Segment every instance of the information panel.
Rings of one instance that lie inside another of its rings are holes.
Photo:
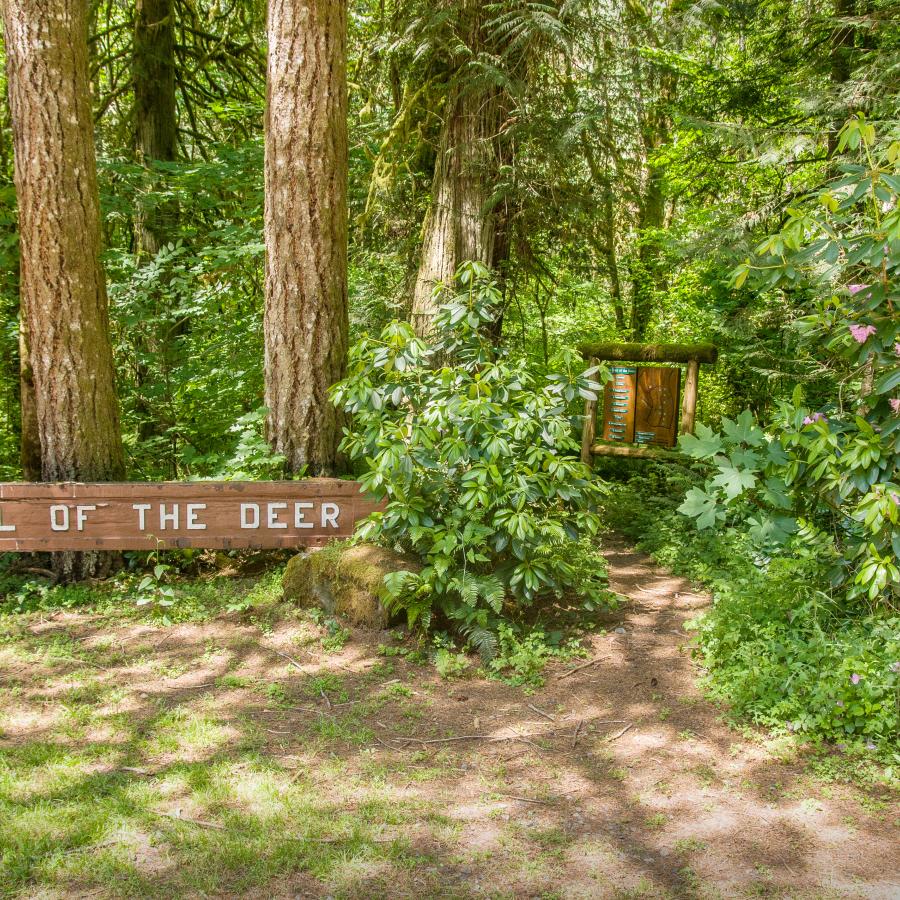
[[[0,551],[143,550],[174,548],[257,549],[323,545],[332,539],[352,536],[357,522],[380,507],[380,503],[361,493],[357,482],[334,479],[310,479],[299,481],[265,482],[69,483],[0,483]]]
[[[636,379],[636,367],[611,366],[612,379],[606,383],[604,399],[603,436],[603,440],[630,443],[634,441],[635,423]]]

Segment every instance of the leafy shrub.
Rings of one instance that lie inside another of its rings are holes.
[[[487,333],[498,312],[499,292],[482,266],[467,263],[458,274],[460,289],[439,311],[432,340],[417,338],[408,323],[395,321],[385,327],[379,338],[364,337],[351,349],[349,376],[333,389],[333,401],[352,416],[353,428],[344,432],[343,451],[366,466],[360,480],[365,490],[388,501],[385,511],[372,515],[359,534],[417,554],[427,563],[420,574],[400,573],[388,580],[389,594],[413,622],[428,626],[435,608],[449,618],[488,659],[496,650],[496,623],[541,599],[576,591],[594,606],[607,601],[605,564],[595,551],[590,566],[584,562],[584,545],[573,550],[573,543],[596,536],[601,524],[595,508],[604,490],[577,458],[576,420],[568,408],[583,397],[594,398],[601,386],[599,368],[583,371],[578,357],[567,355],[565,371],[539,378],[497,349]]]
[[[741,551],[739,538],[721,542],[729,553],[729,565],[739,571],[713,581],[716,597],[712,610],[696,622],[701,656],[712,677],[712,693],[727,700],[740,712],[765,725],[786,727],[791,731],[815,734],[838,743],[866,742],[886,750],[900,739],[900,662],[900,617],[848,616],[822,587],[814,557],[773,559],[764,571],[747,565],[735,567],[735,550]]]
[[[900,294],[900,139],[878,144],[873,126],[861,116],[851,119],[841,132],[840,147],[853,153],[840,175],[788,210],[784,228],[757,247],[757,256],[735,269],[734,284],[739,287],[752,275],[761,285],[802,287],[818,298],[813,310],[794,324],[807,350],[825,368],[842,373],[849,389],[825,408],[805,408],[799,386],[763,431],[748,412],[725,422],[722,435],[698,425],[698,435],[681,438],[682,450],[715,470],[703,488],[692,487],[681,510],[703,528],[714,529],[729,516],[744,519],[757,542],[768,551],[803,545],[817,548],[819,559],[830,564],[832,582],[850,596],[893,604],[900,601],[900,401],[900,320],[894,307]]]

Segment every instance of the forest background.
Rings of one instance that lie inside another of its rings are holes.
[[[350,344],[398,320],[434,319],[432,287],[472,259],[485,266],[490,340],[533,377],[571,369],[578,346],[598,340],[711,341],[720,347],[719,364],[701,372],[698,439],[682,447],[695,462],[686,465],[605,464],[604,520],[641,540],[663,560],[719,587],[719,611],[701,626],[705,657],[724,696],[762,721],[888,747],[898,734],[898,671],[897,316],[900,23],[890,0],[722,3],[474,2],[382,2],[350,3],[347,42]],[[281,478],[287,460],[266,441],[264,393],[265,242],[263,193],[266,83],[266,9],[263,3],[180,0],[108,1],[90,5],[88,50],[112,344],[128,479]],[[40,470],[30,452],[28,339],[19,318],[19,242],[9,103],[3,102],[0,141],[0,393],[0,479],[36,478]],[[785,456],[761,458],[774,432]],[[580,401],[572,398],[567,411],[576,434]],[[687,514],[702,527],[686,544]]]

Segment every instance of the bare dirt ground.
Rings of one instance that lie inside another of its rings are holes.
[[[608,550],[612,587],[632,599],[592,641],[592,663],[555,664],[535,694],[479,677],[446,682],[433,669],[407,661],[392,635],[354,632],[340,651],[324,652],[315,624],[296,618],[256,621],[223,615],[207,623],[162,627],[75,613],[31,617],[0,645],[0,894],[25,897],[547,897],[689,897],[900,898],[900,809],[885,791],[821,783],[754,733],[736,731],[700,694],[682,623],[709,601],[626,546],[613,543]]]

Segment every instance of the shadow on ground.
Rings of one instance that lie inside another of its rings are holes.
[[[900,888],[896,850],[898,811],[890,797],[814,782],[797,759],[780,759],[755,736],[730,729],[698,692],[682,623],[707,602],[685,582],[654,569],[649,560],[616,543],[609,548],[612,586],[633,599],[592,643],[593,665],[559,664],[535,694],[481,678],[442,682],[432,668],[415,665],[392,634],[353,633],[343,649],[327,654],[319,627],[297,616],[254,622],[233,616],[169,628],[74,613],[12,619],[0,639],[0,895],[35,897],[479,897],[898,897]]]

